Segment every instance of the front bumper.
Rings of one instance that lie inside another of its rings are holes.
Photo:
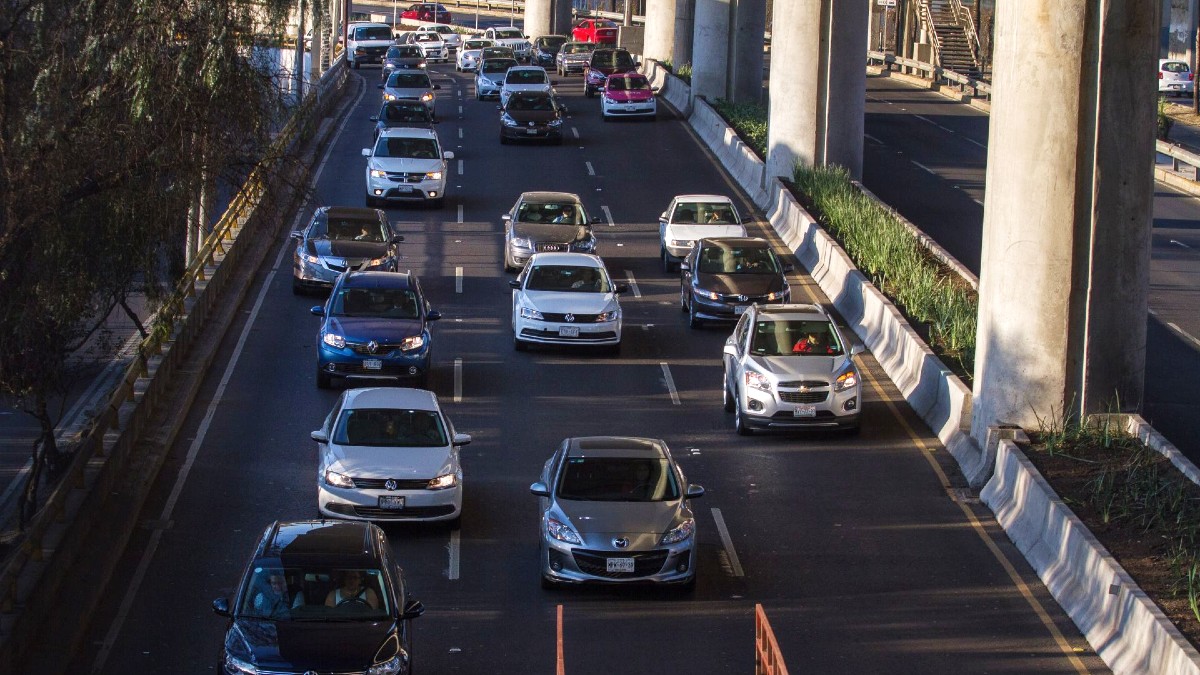
[[[693,293],[692,301],[697,317],[705,320],[728,321],[737,321],[751,304],[777,304],[789,302],[790,292],[785,292],[777,300],[768,300],[765,296],[759,297],[748,297],[744,300],[715,300]]]
[[[543,577],[557,583],[568,584],[687,584],[695,578],[695,549],[693,544],[694,536],[679,544],[658,546],[651,550],[641,551],[590,549],[582,545],[573,545],[543,537],[540,558],[541,573]],[[635,558],[635,572],[607,572],[607,558]]]
[[[656,106],[656,101],[653,99],[644,102],[628,103],[610,103],[606,99],[602,99],[601,107],[602,109],[602,114],[612,116],[629,116],[634,117],[639,116],[654,117],[657,111]]]
[[[574,244],[548,244],[542,243],[535,245],[535,248],[527,248],[518,246],[510,242],[507,246],[507,255],[509,263],[515,267],[524,267],[535,252],[579,252],[599,255],[596,247],[586,249]]]
[[[819,401],[812,401],[822,390],[804,393],[787,390],[770,392],[746,387],[741,394],[742,421],[747,427],[755,429],[842,428],[853,428],[859,426],[861,413],[861,386],[853,386],[839,393],[829,389],[825,398]]]
[[[382,521],[437,521],[450,520],[459,516],[462,508],[462,486],[440,490],[398,490],[341,488],[328,485],[319,477],[318,482],[318,508],[322,515],[340,519]],[[404,497],[403,509],[381,508],[379,497]]]
[[[583,323],[544,321],[520,317],[516,317],[513,336],[523,342],[542,344],[564,344],[609,345],[619,344],[621,339],[622,323],[620,318],[612,321]]]
[[[394,381],[421,381],[431,370],[431,352],[428,342],[421,348],[407,353],[398,349],[388,354],[376,355],[357,354],[349,347],[338,349],[325,344],[318,336],[318,368],[321,372],[334,376],[353,380]]]
[[[399,202],[421,202],[444,197],[446,180],[426,180],[416,183],[401,183],[388,178],[376,178],[367,176],[367,196],[376,199]]]
[[[534,126],[508,126],[501,124],[501,135],[506,139],[518,141],[535,140],[539,141],[552,140],[557,140],[563,138],[562,130],[562,126],[552,126],[539,124]]]
[[[477,97],[500,97],[501,85],[489,81],[485,83],[482,83],[477,79],[476,87]]]
[[[588,61],[582,60],[574,61],[566,60],[562,62],[561,68],[567,73],[576,72],[582,72],[586,70],[588,65]]]

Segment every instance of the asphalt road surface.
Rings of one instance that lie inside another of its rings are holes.
[[[386,525],[413,594],[429,609],[415,624],[414,661],[423,673],[553,673],[560,643],[566,674],[752,672],[755,603],[764,604],[792,673],[1057,673],[1106,671],[999,530],[987,510],[963,491],[953,460],[914,415],[868,353],[859,360],[867,380],[862,435],[736,436],[721,406],[721,347],[729,328],[688,329],[678,304],[678,279],[660,271],[655,219],[676,193],[713,192],[734,195],[745,213],[754,213],[685,125],[662,106],[657,121],[603,124],[576,76],[558,84],[571,110],[564,146],[499,146],[496,103],[475,101],[471,79],[439,64],[438,134],[455,154],[445,209],[389,208],[405,237],[403,266],[417,273],[442,320],[434,324],[435,390],[458,429],[474,437],[463,450],[465,507],[461,528]],[[282,233],[218,358],[143,513],[142,522],[73,662],[74,672],[210,673],[217,661],[226,621],[211,613],[210,601],[232,590],[260,533],[273,519],[308,519],[316,514],[316,446],[308,437],[328,412],[338,392],[317,390],[314,379],[316,320],[307,310],[322,299],[291,295],[289,245]],[[636,588],[542,591],[537,581],[537,500],[527,492],[543,462],[564,437],[596,433],[665,438],[691,481],[708,488],[697,510],[698,586],[690,595]],[[614,277],[630,282],[621,355],[540,349],[514,353],[509,322],[510,291],[500,263],[501,216],[522,190],[564,190],[579,193],[589,211],[606,219],[597,229],[600,251]],[[378,98],[374,69],[352,72],[353,107],[317,175],[315,198],[296,223],[321,204],[362,204],[364,159]],[[792,278],[795,300],[820,299],[807,276]],[[766,233],[760,213],[751,230]],[[560,606],[564,631],[555,631]]]

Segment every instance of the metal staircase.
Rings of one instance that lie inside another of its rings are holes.
[[[983,73],[980,44],[973,17],[969,9],[963,6],[961,0],[919,0],[918,11],[923,26],[931,38],[934,61],[944,69],[972,77],[980,77]]]

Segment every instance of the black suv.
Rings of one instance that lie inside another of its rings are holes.
[[[374,524],[353,522],[303,521],[272,524],[264,533],[248,565],[234,601],[221,596],[211,604],[218,615],[230,618],[217,672],[230,675],[258,672],[279,673],[342,672],[408,674],[411,669],[411,620],[424,614],[423,604],[407,596],[402,569],[395,563],[385,533]]]

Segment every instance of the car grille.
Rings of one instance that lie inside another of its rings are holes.
[[[419,183],[425,178],[426,174],[424,173],[402,172],[387,172],[387,178],[395,182],[402,183]]]
[[[333,375],[366,375],[384,377],[417,377],[420,373],[409,375],[409,363],[395,364],[384,361],[380,369],[368,369],[357,363],[334,363]]]
[[[439,516],[448,515],[454,511],[454,505],[443,505],[420,507],[407,507],[401,510],[383,509],[377,507],[359,506],[337,503],[331,503],[325,507],[329,510],[344,515],[352,515],[357,517],[384,520],[389,519],[398,520],[409,519],[430,518]]]
[[[569,337],[561,336],[557,330],[542,330],[527,328],[521,330],[521,336],[526,337],[565,342],[592,342],[616,339],[616,333],[612,331],[584,332],[581,331],[579,337]]]
[[[833,421],[836,417],[835,413],[829,410],[817,410],[815,417],[797,418],[791,410],[784,410],[778,412],[773,415],[769,419],[790,425],[795,424],[807,424]]]
[[[801,392],[779,391],[779,396],[782,401],[788,403],[810,404],[823,402],[828,398],[828,391],[811,392]]]
[[[811,388],[828,387],[829,385],[827,381],[819,380],[800,380],[798,381],[782,381],[777,385],[781,388],[797,388],[806,387]]]
[[[564,252],[570,249],[570,243],[542,243],[540,242],[535,245],[535,250],[538,252]]]
[[[358,47],[357,49],[362,51],[367,57],[374,58],[382,58],[388,48],[384,47]]]
[[[401,347],[397,344],[378,344],[375,352],[371,352],[368,344],[358,343],[347,343],[346,346],[351,349],[356,354],[367,356],[384,356]]]
[[[544,320],[548,322],[556,322],[560,323],[564,322],[585,323],[596,322],[599,315],[593,314],[572,314],[572,319],[568,320],[566,314],[550,313],[543,313]]]
[[[344,265],[340,265],[332,263],[327,260],[322,260],[324,266],[331,271],[340,273],[348,270],[353,271],[357,271],[364,266],[366,261],[362,261],[358,263]]]
[[[668,550],[658,550],[646,552],[609,552],[574,550],[573,555],[575,563],[581,572],[594,576],[612,579],[624,579],[651,576],[660,572],[668,556]],[[613,572],[608,572],[606,560],[610,558],[633,558],[635,562],[635,571],[631,573]]]
[[[359,489],[382,490],[386,490],[385,482],[389,479],[376,479],[370,478],[352,477],[355,488]],[[396,484],[395,490],[424,490],[428,486],[429,480],[425,479],[394,479]]]

